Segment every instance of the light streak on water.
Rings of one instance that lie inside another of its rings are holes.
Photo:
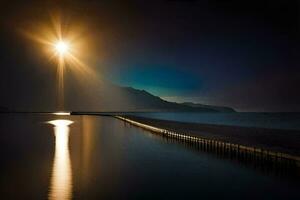
[[[55,120],[47,122],[54,125],[55,143],[55,153],[53,166],[50,185],[49,196],[49,200],[63,200],[72,199],[72,171],[70,157],[68,144],[69,142],[69,125],[73,123],[72,121],[68,120],[59,120]]]
[[[55,114],[53,115],[64,116],[71,115],[71,113],[69,112],[56,112],[52,114]]]

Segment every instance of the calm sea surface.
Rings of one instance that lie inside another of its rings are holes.
[[[1,175],[0,184],[0,199],[274,199],[300,199],[300,193],[299,180],[292,180],[250,168],[238,162],[219,158],[212,154],[199,151],[181,144],[172,142],[143,130],[129,125],[114,118],[91,116],[64,116],[17,114],[0,114],[0,138],[1,160],[0,171]]]
[[[229,125],[251,127],[269,128],[282,129],[287,129],[300,130],[300,113],[198,113],[168,112],[162,113],[159,112],[155,113],[138,113],[133,115],[152,118],[168,120],[186,122],[190,122],[210,124]]]

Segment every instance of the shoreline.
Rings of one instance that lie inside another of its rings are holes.
[[[300,166],[300,131],[257,128],[217,125],[213,125],[193,123],[180,122],[148,118],[126,115],[114,116],[116,118],[136,126],[155,133],[165,137],[174,138],[181,141],[203,145],[208,148],[214,148],[216,151],[223,150],[230,154],[232,153],[255,154],[255,156],[266,157],[266,159],[285,160],[295,161],[298,166]]]

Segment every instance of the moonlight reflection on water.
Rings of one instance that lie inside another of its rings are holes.
[[[53,166],[49,194],[49,200],[64,200],[72,198],[72,172],[68,145],[69,139],[69,125],[73,123],[72,121],[68,120],[63,120],[55,120],[47,122],[54,125],[55,143],[55,153]]]

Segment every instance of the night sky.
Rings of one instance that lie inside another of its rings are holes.
[[[137,1],[42,1],[27,1],[23,3],[15,3],[11,1],[5,1],[1,5],[0,33],[1,73],[0,87],[1,91],[0,106],[16,107],[21,102],[47,102],[55,97],[55,88],[50,84],[55,82],[55,70],[38,45],[23,36],[22,31],[36,30],[39,25],[47,22],[51,13],[57,12],[62,15],[65,26],[84,27],[81,37],[86,39],[88,43],[86,61],[102,77],[117,84],[146,90],[167,100],[179,102],[189,101],[215,105],[230,106],[241,111],[300,111],[300,95],[299,91],[300,81],[299,55],[300,29],[300,1],[272,0],[217,1],[209,0],[203,1],[191,0]]]

